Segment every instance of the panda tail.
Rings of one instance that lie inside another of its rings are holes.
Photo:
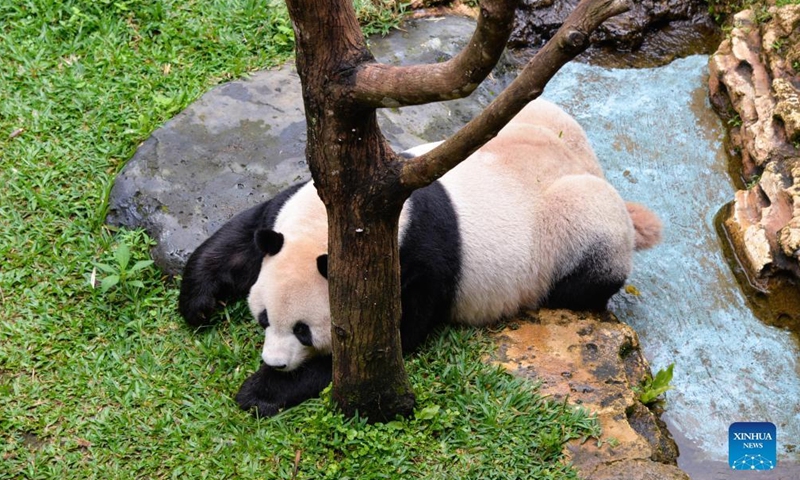
[[[661,239],[662,224],[659,218],[651,211],[646,207],[640,204],[630,202],[626,202],[626,206],[634,227],[635,233],[635,249],[638,250],[648,249],[659,243]]]

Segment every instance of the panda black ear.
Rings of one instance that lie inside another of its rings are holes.
[[[266,255],[272,256],[277,254],[281,249],[283,245],[284,239],[283,235],[272,230],[264,229],[256,231],[254,239],[257,247]]]
[[[317,267],[319,272],[324,278],[328,278],[328,254],[324,254],[317,257]]]

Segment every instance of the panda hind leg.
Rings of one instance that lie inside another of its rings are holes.
[[[543,219],[546,231],[552,232],[562,243],[559,256],[552,258],[556,270],[549,293],[542,305],[551,308],[600,311],[606,310],[609,299],[622,288],[632,268],[633,232],[631,221],[624,202],[614,188],[603,179],[592,175],[569,175],[558,180],[547,190],[545,201],[549,208]]]
[[[400,329],[403,353],[407,354],[415,351],[422,346],[433,331],[444,323],[449,318],[455,294],[455,288],[453,280],[430,271],[426,270],[424,274],[411,275],[403,271],[401,300],[402,304],[402,316]]]
[[[543,305],[548,308],[560,308],[576,310],[601,311],[606,310],[609,299],[621,289],[625,282],[627,275],[619,272],[619,267],[612,262],[608,265],[608,258],[601,247],[592,247],[587,250],[584,257],[572,271],[561,278],[555,283]]]

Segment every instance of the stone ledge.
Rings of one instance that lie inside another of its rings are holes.
[[[566,448],[570,458],[582,478],[594,480],[624,478],[630,480],[660,479],[665,480],[690,478],[676,466],[678,449],[665,425],[655,413],[641,403],[632,389],[650,375],[649,365],[641,352],[638,337],[632,328],[616,319],[611,313],[593,314],[544,309],[524,312],[495,335],[499,353],[491,360],[517,375],[541,383],[541,393],[585,408],[596,415],[603,431],[602,442],[570,442]]]

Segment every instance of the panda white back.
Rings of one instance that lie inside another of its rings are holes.
[[[633,229],[623,201],[612,187],[603,180],[600,166],[581,127],[561,109],[543,100],[536,100],[528,105],[490,142],[439,180],[450,198],[458,219],[461,243],[460,277],[453,312],[453,321],[475,325],[487,324],[517,312],[521,306],[538,307],[546,298],[553,285],[564,272],[574,270],[581,256],[581,248],[600,242],[607,244],[618,264],[611,273],[617,277],[626,277],[630,271]]]

